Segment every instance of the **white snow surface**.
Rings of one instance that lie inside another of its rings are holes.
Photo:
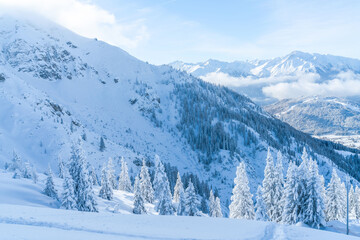
[[[324,239],[333,240],[340,239],[359,239],[358,237],[335,233],[329,231],[343,232],[345,224],[338,222],[331,222],[326,229],[330,231],[312,229],[305,226],[291,226],[267,222],[222,218],[171,216],[157,216],[152,205],[148,204],[149,215],[131,215],[133,194],[115,190],[115,199],[111,201],[105,201],[99,198],[99,213],[78,212],[78,211],[59,209],[56,201],[40,193],[45,184],[45,177],[42,173],[37,184],[27,179],[11,179],[12,174],[0,171],[0,230],[2,239],[11,240],[24,239],[28,240],[87,239],[91,240],[106,239],[190,239],[260,239],[307,239],[311,240]],[[360,236],[360,224],[353,221],[350,227],[352,235]],[[60,193],[61,179],[55,178],[56,188]],[[116,211],[110,206],[119,205]]]

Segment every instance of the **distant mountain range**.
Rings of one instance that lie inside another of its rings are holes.
[[[351,72],[355,74],[360,74],[360,60],[349,58],[330,55],[313,54],[295,51],[285,56],[267,60],[238,61],[232,62],[224,62],[211,59],[207,61],[198,63],[186,63],[179,61],[174,62],[169,64],[174,68],[188,73],[207,81],[229,87],[249,97],[254,101],[261,104],[266,104],[275,102],[274,97],[264,93],[264,88],[279,83],[289,83],[303,79],[305,80],[310,78],[319,83],[335,78],[341,73],[346,72]]]

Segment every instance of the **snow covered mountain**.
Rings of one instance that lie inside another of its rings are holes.
[[[285,56],[267,60],[237,61],[228,63],[211,59],[205,62],[195,63],[186,63],[178,61],[169,64],[176,69],[184,71],[202,79],[206,81],[230,87],[239,92],[246,95],[256,102],[263,104],[276,101],[264,88],[279,83],[286,83],[300,80],[307,81],[311,80],[319,83],[336,78],[340,73],[349,72],[356,74],[360,74],[360,60],[330,55],[313,54],[295,51]]]
[[[360,173],[353,171],[354,167],[349,165],[343,152],[349,155],[359,151],[328,142],[315,139],[272,117],[249,99],[226,88],[213,85],[168,66],[154,66],[136,59],[120,49],[95,39],[86,39],[43,19],[31,20],[2,16],[0,22],[0,164],[3,165],[11,160],[13,149],[25,160],[29,161],[42,172],[49,163],[55,170],[58,158],[65,160],[69,158],[71,146],[80,136],[89,162],[99,171],[101,165],[110,157],[114,158],[118,173],[120,156],[123,156],[128,163],[132,177],[138,173],[143,157],[152,167],[155,153],[159,155],[162,161],[178,168],[181,173],[194,173],[202,180],[219,189],[224,201],[229,198],[236,167],[240,161],[245,161],[251,181],[252,191],[262,181],[265,162],[266,151],[269,146],[274,153],[280,149],[288,159],[299,158],[304,146],[309,148],[312,156],[320,162],[320,171],[328,181],[334,162],[341,171],[347,171],[360,180]],[[100,147],[100,141],[105,144]]]
[[[279,119],[304,132],[321,137],[326,137],[326,139],[333,140],[352,147],[359,147],[356,143],[358,139],[356,136],[360,134],[360,105],[358,99],[350,99],[331,97],[305,97],[298,99],[285,99],[271,105],[265,106],[264,109]]]

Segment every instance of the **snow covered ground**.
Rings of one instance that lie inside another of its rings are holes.
[[[12,173],[0,172],[0,228],[1,238],[9,240],[16,239],[40,240],[59,239],[110,239],[233,239],[359,239],[354,236],[348,236],[339,233],[344,231],[344,224],[339,222],[331,222],[326,229],[330,231],[317,230],[302,226],[291,226],[266,222],[221,218],[170,216],[157,216],[153,209],[153,205],[148,204],[149,215],[137,215],[131,214],[132,208],[133,194],[120,191],[114,191],[114,200],[106,201],[98,198],[100,213],[90,213],[58,209],[58,202],[42,194],[45,179],[45,175],[39,173],[39,182],[35,184],[30,179],[12,179]],[[352,235],[360,236],[360,224],[353,222],[350,227]],[[61,179],[55,178],[58,192],[61,188]],[[96,193],[99,188],[95,188]]]

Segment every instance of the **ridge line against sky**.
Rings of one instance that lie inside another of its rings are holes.
[[[265,59],[285,55],[294,50],[336,55],[355,58],[360,58],[360,31],[355,30],[360,28],[360,1],[354,0],[339,1],[335,0],[294,0],[284,1],[280,0],[240,1],[232,0],[224,1],[156,0],[152,1],[140,0],[127,1],[123,0],[7,0],[0,0],[0,11],[5,12],[9,9],[20,9],[42,15],[85,37],[96,38],[120,47],[141,60],[156,64],[162,64],[180,60],[186,62],[200,62],[211,58],[226,61],[253,59]]]

